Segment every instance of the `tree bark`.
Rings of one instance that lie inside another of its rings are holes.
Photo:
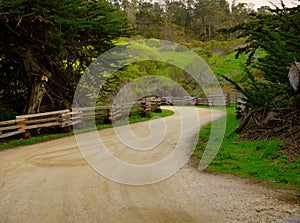
[[[295,62],[290,69],[288,75],[289,80],[290,84],[294,90],[295,92],[299,92],[300,84],[300,62]]]
[[[27,114],[39,113],[40,111],[40,106],[43,98],[47,91],[44,85],[45,84],[38,80],[34,80],[31,87],[30,97],[28,102],[27,105]]]
[[[38,63],[35,59],[32,52],[30,48],[28,48],[22,53],[22,57],[25,70],[28,77],[28,81],[29,85],[28,84],[29,94],[27,104],[25,108],[24,109],[24,113],[27,114],[38,113],[39,111],[42,100],[47,91],[46,90],[45,86],[49,78],[52,76],[50,72],[45,69],[41,68]]]

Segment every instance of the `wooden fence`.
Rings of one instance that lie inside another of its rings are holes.
[[[6,121],[0,122],[0,139],[12,136],[19,134],[23,134],[29,136],[29,134],[30,130],[35,129],[54,126],[58,126],[62,128],[68,126],[72,125],[71,117],[69,108],[65,110],[57,111],[42,113],[17,116],[15,120]]]
[[[22,123],[25,120],[10,120],[8,121],[4,121],[0,122],[0,138],[3,138],[12,136],[26,132],[25,131],[25,129]]]
[[[104,119],[104,123],[110,123],[114,120],[121,119],[129,114],[139,113],[140,115],[145,117],[149,114],[151,109],[157,112],[161,112],[160,106],[163,102],[162,98],[152,98],[144,98],[137,102],[133,103],[124,104],[117,106],[102,106],[78,108],[73,108],[71,112],[69,109],[49,112],[16,116],[15,120],[4,121],[0,122],[0,139],[22,134],[24,138],[30,136],[30,130],[55,126],[62,128],[70,129],[70,126],[80,124],[92,119]],[[206,98],[176,98],[168,97],[169,103],[191,105],[198,105],[221,106],[228,107],[229,103],[236,102],[228,96],[224,99],[224,95],[211,95]]]
[[[66,128],[75,125],[79,124],[83,124],[89,120],[94,119],[104,119],[104,123],[110,123],[114,120],[120,119],[129,114],[139,113],[143,116],[147,116],[150,112],[150,108],[156,108],[159,106],[157,103],[149,102],[151,103],[138,103],[119,106],[98,106],[94,107],[74,108],[70,111],[69,109],[57,111],[43,113],[23,115],[17,116],[15,120],[4,121],[0,122],[0,139],[20,134],[23,134],[23,137],[26,138],[30,137],[30,130],[42,128],[47,127],[57,126],[61,128]]]
[[[210,95],[206,98],[198,98],[195,100],[195,104],[198,105],[204,105],[216,107],[219,106],[224,107],[228,107],[230,106],[230,102],[229,97],[228,95],[224,97],[223,95]]]
[[[236,97],[229,95],[223,96],[225,95],[208,95],[210,96],[204,98],[190,97],[185,98],[181,97],[170,97],[164,98],[164,99],[163,103],[173,105],[187,105],[206,106],[210,106],[215,107],[219,106],[224,107],[229,107],[231,103],[236,103]]]

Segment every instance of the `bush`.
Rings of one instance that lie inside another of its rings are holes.
[[[16,114],[17,114],[13,109],[6,107],[4,107],[0,106],[0,121],[12,120],[15,119]]]

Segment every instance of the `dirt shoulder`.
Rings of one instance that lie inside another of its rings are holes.
[[[236,222],[282,222],[286,219],[300,217],[300,207],[281,198],[281,192],[271,190],[248,180],[230,175],[223,175],[211,174],[199,171],[191,161],[171,177],[161,182],[144,186],[133,186],[116,183],[107,179],[91,168],[79,151],[74,136],[63,138],[33,145],[0,151],[0,222],[7,223],[14,222],[110,222],[114,223],[135,222],[193,222],[197,223]],[[210,121],[210,111],[199,109],[199,115],[202,125]],[[107,129],[99,132],[99,134],[109,136],[111,132]],[[130,160],[124,152],[119,151],[119,157]],[[137,123],[135,128],[139,129],[142,123]],[[109,143],[114,144],[113,137]]]

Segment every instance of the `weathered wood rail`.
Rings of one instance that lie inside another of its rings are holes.
[[[21,134],[26,138],[30,137],[30,130],[42,128],[49,127],[57,126],[61,128],[65,128],[82,123],[84,127],[85,122],[92,119],[104,119],[104,123],[110,123],[114,120],[121,119],[128,114],[139,113],[143,116],[147,116],[149,113],[151,108],[157,107],[157,104],[149,104],[137,103],[133,105],[111,106],[98,106],[94,107],[74,108],[70,111],[69,109],[49,112],[16,116],[15,120],[4,121],[0,122],[0,139],[9,137]]]
[[[148,117],[152,108],[157,112],[162,112],[160,107],[163,102],[162,98],[143,98],[137,102],[111,106],[102,106],[78,108],[73,108],[71,112],[69,109],[49,112],[16,116],[15,120],[4,121],[0,122],[0,139],[22,134],[24,138],[30,136],[30,130],[57,126],[61,128],[70,129],[71,126],[79,124],[85,125],[88,120],[97,119],[104,119],[104,123],[110,123],[114,120],[121,119],[128,115],[139,113],[141,116]],[[228,107],[231,102],[236,102],[237,96],[235,97],[226,96],[224,101],[224,95],[211,95],[206,98],[196,98],[192,99],[182,98],[175,98],[169,97],[170,103],[186,105],[200,105],[219,106]]]
[[[10,120],[8,121],[4,121],[0,122],[0,138],[4,138],[12,136],[26,132],[25,131],[24,127],[21,123],[25,120]]]
[[[166,104],[177,105],[191,105],[202,106],[206,106],[219,107],[217,106],[225,107],[229,107],[231,103],[235,103],[237,98],[229,95],[208,95],[210,96],[204,98],[190,97],[185,98],[179,97],[168,97],[166,100],[165,98]]]
[[[69,108],[65,110],[57,111],[43,113],[23,115],[18,116],[17,115],[15,120],[6,121],[0,122],[0,139],[24,133],[24,136],[29,136],[30,130],[35,129],[54,126],[58,126],[62,128],[65,127],[72,125],[71,117]]]

